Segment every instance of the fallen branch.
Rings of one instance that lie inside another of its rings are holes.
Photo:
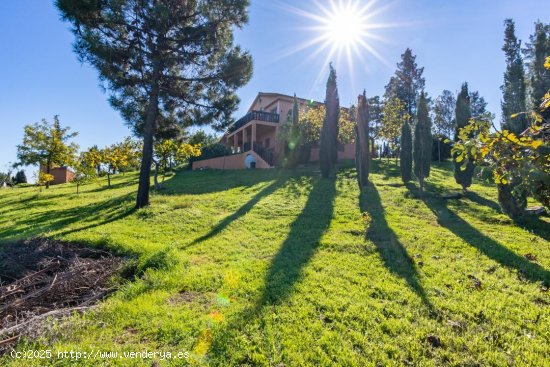
[[[85,311],[90,310],[96,306],[77,306],[79,307],[66,308],[50,311],[41,315],[35,316],[30,319],[23,322],[19,324],[0,330],[0,337],[6,335],[15,333],[20,331],[23,329],[28,327],[49,317],[53,317],[57,318],[69,315],[75,312],[81,313]]]
[[[10,338],[3,340],[0,341],[0,347],[4,345],[10,344],[15,342],[21,337],[20,333],[19,335],[14,336]]]

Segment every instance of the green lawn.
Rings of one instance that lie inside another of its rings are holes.
[[[40,341],[20,341],[17,350],[49,348],[53,350],[155,351],[190,352],[189,359],[159,360],[159,365],[266,366],[550,366],[550,218],[531,218],[515,224],[499,211],[494,186],[476,181],[465,199],[446,201],[437,197],[438,192],[459,190],[447,165],[433,167],[424,200],[419,199],[415,185],[402,186],[393,162],[381,164],[371,176],[372,183],[365,194],[359,195],[354,168],[341,167],[335,179],[320,179],[317,166],[290,172],[273,170],[180,172],[166,182],[164,190],[153,194],[150,208],[133,212],[137,174],[118,175],[111,190],[97,184],[85,186],[77,197],[74,185],[53,187],[38,194],[37,188],[0,190],[0,244],[36,236],[49,236],[112,249],[135,259],[139,277],[125,281],[117,292],[91,313],[73,317],[70,323],[54,324]],[[0,364],[19,366],[57,365],[100,365],[98,360],[17,360],[5,355]],[[120,359],[102,361],[103,365],[151,366],[152,360]],[[526,253],[536,255],[535,262],[525,258]]]

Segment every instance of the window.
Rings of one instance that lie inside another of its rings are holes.
[[[270,147],[270,138],[266,138],[265,141],[265,147],[268,148]]]
[[[277,107],[275,107],[271,109],[270,112],[270,113],[275,114],[277,114]]]

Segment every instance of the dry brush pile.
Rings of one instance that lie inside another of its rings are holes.
[[[47,317],[60,317],[69,315],[74,312],[80,312],[89,308],[115,288],[111,281],[112,277],[121,267],[122,259],[102,250],[87,248],[48,239],[37,239],[6,245],[0,248],[0,352],[17,341],[21,336],[33,336]]]

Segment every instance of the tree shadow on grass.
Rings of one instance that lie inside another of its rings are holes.
[[[516,220],[516,224],[520,225],[520,226],[546,241],[550,241],[550,223],[541,219],[541,218],[535,215],[526,215]]]
[[[61,236],[106,224],[123,218],[129,215],[133,212],[133,194],[127,194],[96,203],[88,205],[76,206],[71,208],[55,210],[48,210],[23,216],[19,219],[14,220],[12,225],[0,231],[0,242],[8,242],[36,236],[41,236],[52,232],[57,236]],[[71,227],[63,231],[59,231],[67,227]],[[77,223],[82,225],[74,227]]]
[[[239,218],[243,216],[251,210],[261,199],[270,195],[283,185],[286,180],[280,178],[265,187],[261,190],[235,212],[232,214],[226,217],[215,225],[207,234],[203,235],[196,239],[190,244],[186,247],[198,244],[211,238],[218,234],[222,231],[233,222]]]
[[[437,217],[438,223],[449,230],[455,235],[470,245],[476,248],[485,255],[504,266],[518,271],[518,276],[534,281],[542,281],[550,285],[550,272],[541,266],[530,261],[504,246],[497,241],[485,235],[475,228],[469,223],[463,219],[453,211],[447,207],[447,201],[443,199],[438,198],[432,194],[435,189],[434,185],[427,182],[427,189],[423,197],[424,202],[432,211]],[[416,186],[408,185],[409,190],[417,195],[417,190]]]
[[[262,309],[267,306],[284,302],[289,296],[302,275],[303,269],[309,262],[315,253],[321,238],[329,226],[333,216],[334,206],[334,200],[336,193],[335,178],[328,179],[318,179],[314,181],[304,208],[291,225],[289,233],[273,259],[265,276],[264,288],[253,307],[246,309],[234,316],[226,326],[216,334],[209,351],[209,356],[214,363],[218,362],[222,365],[255,365],[252,351],[248,349],[239,351],[240,345],[235,342],[247,333],[246,328],[255,320],[261,317]],[[227,361],[236,356],[237,360]]]
[[[264,170],[260,169],[254,170],[216,170],[194,171],[181,171],[163,183],[161,190],[159,190],[159,194],[166,195],[181,195],[185,194],[192,195],[199,195],[230,190],[239,187],[251,187],[262,182],[271,181],[277,176],[281,174],[287,174],[274,169]]]
[[[300,279],[304,266],[309,262],[316,251],[320,240],[330,224],[333,215],[336,190],[334,177],[327,179],[320,179],[314,183],[307,200],[305,207],[291,225],[289,233],[272,262],[265,278],[265,287],[257,304],[257,310],[266,304],[282,302],[291,292],[295,283]]]
[[[385,216],[380,196],[375,186],[369,181],[366,191],[360,194],[359,203],[361,212],[367,212],[371,216],[372,220],[365,237],[372,241],[375,245],[387,269],[392,273],[405,280],[410,289],[414,291],[432,313],[434,308],[427,296],[426,293],[419,280],[419,275],[412,259],[395,233],[389,226]]]
[[[481,196],[478,194],[472,191],[468,191],[465,196],[470,200],[475,203],[480,205],[485,206],[493,210],[498,213],[501,213],[501,209],[499,204],[498,203],[494,201]]]

